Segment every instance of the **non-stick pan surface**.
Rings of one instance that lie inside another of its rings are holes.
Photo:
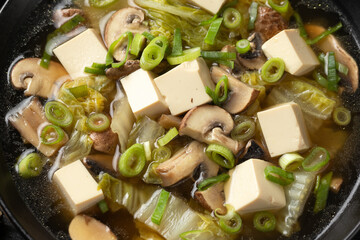
[[[8,81],[8,71],[12,63],[18,56],[29,57],[33,56],[40,57],[45,43],[46,35],[53,30],[51,19],[52,8],[61,1],[54,0],[8,0],[0,14],[0,112],[1,116],[0,125],[1,140],[0,157],[0,202],[13,222],[28,239],[68,239],[66,225],[62,223],[60,213],[65,209],[60,203],[60,196],[53,194],[45,173],[38,178],[22,181],[15,172],[14,166],[16,159],[25,148],[18,133],[11,127],[7,126],[4,119],[7,112],[24,98],[22,92],[13,90]],[[345,96],[346,106],[350,108],[354,114],[352,126],[353,130],[341,155],[341,160],[347,162],[346,167],[338,167],[345,181],[339,194],[331,197],[326,211],[315,216],[308,210],[301,219],[302,231],[294,235],[291,239],[324,239],[328,240],[351,239],[359,228],[360,218],[360,98],[358,93]],[[293,0],[292,5],[304,15],[306,20],[317,20],[327,17],[329,21],[325,24],[334,25],[339,19],[344,23],[344,27],[339,33],[346,49],[355,57],[356,61],[360,64],[360,0]],[[62,0],[64,4],[71,2]],[[308,9],[318,9],[312,12]]]

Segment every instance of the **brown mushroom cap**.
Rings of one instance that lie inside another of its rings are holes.
[[[72,220],[69,226],[69,234],[72,240],[116,240],[117,238],[114,234],[110,229],[110,228],[105,225],[99,221],[93,218],[86,215],[76,215]]]
[[[214,143],[219,144],[225,146],[231,150],[235,154],[239,152],[244,145],[226,136],[230,133],[234,126],[234,122],[231,116],[228,112],[221,108],[217,106],[207,105],[196,107],[189,111],[184,117],[181,123],[179,130],[179,135],[186,135],[191,137],[199,141],[204,142],[209,144]]]
[[[341,45],[334,35],[330,35],[317,43],[316,44],[317,47],[324,52],[334,52],[336,60],[349,68],[348,76],[345,78],[350,86],[352,91],[354,92],[357,90],[359,83],[359,72],[357,64],[353,58],[349,55]],[[310,38],[314,38],[326,30],[322,26],[311,24],[305,24],[305,28]]]
[[[101,132],[92,132],[89,136],[90,138],[93,142],[93,148],[98,151],[109,154],[115,153],[115,149],[118,143],[118,138],[117,134],[112,131],[110,127],[108,130]]]
[[[250,35],[248,39],[250,42],[251,50],[245,54],[237,54],[237,60],[245,67],[250,70],[256,70],[261,69],[261,68],[265,63],[267,59],[263,53],[261,46],[262,46],[263,42],[262,36],[257,32],[256,32],[251,35]]]
[[[56,82],[63,82],[68,74],[61,64],[51,61],[47,70],[38,64],[42,60],[38,58],[26,58],[21,60],[15,64],[11,71],[11,82],[15,88],[22,89],[26,89],[24,93],[27,96],[31,95],[35,95],[40,96],[44,98],[50,98],[53,96],[53,92],[56,86]]]
[[[215,84],[219,82],[224,75],[228,77],[228,86],[231,91],[229,95],[229,98],[225,104],[224,102],[223,108],[232,114],[236,114],[241,112],[247,109],[257,98],[260,92],[235,78],[224,70],[222,68],[214,66],[210,71],[211,77]]]
[[[142,33],[149,30],[149,28],[143,24],[144,18],[145,20],[145,15],[143,11],[132,7],[127,7],[129,8],[124,8],[114,13],[107,23],[105,30],[104,40],[107,47],[109,48],[112,43],[116,40],[124,33],[128,31],[135,33]],[[125,50],[127,45],[127,41],[124,41],[115,51],[113,55],[116,60],[121,61],[125,58]]]

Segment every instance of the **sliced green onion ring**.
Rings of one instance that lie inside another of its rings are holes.
[[[140,65],[142,69],[149,71],[156,67],[163,60],[165,53],[161,47],[157,45],[148,45],[143,52],[140,61]]]
[[[174,36],[172,50],[171,56],[181,56],[183,51],[182,48],[182,43],[181,30],[178,28],[177,27],[174,31]]]
[[[107,64],[99,63],[94,62],[91,67],[93,68],[104,69],[105,70],[107,66],[105,65]]]
[[[324,209],[326,206],[329,190],[331,181],[333,174],[333,172],[330,172],[325,175],[325,176],[321,178],[319,186],[315,197],[316,197],[314,209],[314,213],[317,213]]]
[[[208,178],[199,183],[197,187],[199,191],[204,191],[216,184],[220,182],[224,182],[228,180],[231,177],[228,174],[224,173],[222,174],[220,174],[220,175]]]
[[[219,64],[221,64],[228,67],[232,69],[234,69],[235,65],[234,61],[228,60],[217,60],[215,61]]]
[[[72,124],[73,120],[73,116],[71,112],[63,103],[56,101],[50,101],[45,104],[45,115],[48,120],[52,123],[61,127],[68,127]]]
[[[249,10],[249,14],[250,16],[248,26],[248,30],[253,30],[255,27],[255,22],[257,18],[258,10],[258,8],[259,4],[257,2],[253,1],[250,6]]]
[[[200,25],[200,26],[204,26],[209,25],[218,18],[218,14],[215,14],[213,17],[207,20],[201,22]]]
[[[17,165],[19,175],[24,178],[29,178],[39,176],[42,171],[43,165],[41,157],[38,153],[33,152],[20,159]]]
[[[134,177],[140,174],[143,169],[144,169],[146,162],[146,158],[144,148],[142,144],[136,143],[126,150],[121,156],[118,165],[119,172],[125,177]]]
[[[291,172],[287,172],[280,168],[275,166],[267,166],[264,171],[265,177],[268,180],[277,184],[284,186],[291,184],[294,180],[294,177],[292,173]]]
[[[239,40],[236,44],[236,48],[237,52],[241,54],[245,54],[251,50],[251,48],[250,41],[246,39],[241,39],[243,40]]]
[[[305,159],[302,163],[302,166],[305,171],[311,172],[315,172],[320,170],[327,165],[330,160],[330,155],[328,151],[324,148],[320,147],[316,147],[312,149],[310,153]]]
[[[334,109],[333,114],[333,120],[337,125],[342,126],[347,126],[351,121],[351,111],[344,107],[338,107]]]
[[[348,67],[343,64],[336,61],[336,68],[338,72],[345,75],[346,76],[347,76],[349,71]],[[323,64],[325,64],[325,56],[327,56],[323,53],[320,53],[318,57],[319,61]]]
[[[147,40],[151,41],[155,38],[151,33],[147,32],[143,32],[142,35],[146,37]]]
[[[270,83],[274,83],[280,80],[282,77],[284,73],[285,69],[285,65],[284,61],[280,58],[271,58],[264,64],[261,70],[261,77],[263,81]]]
[[[183,62],[192,61],[196,59],[201,56],[201,48],[199,47],[195,47],[197,48],[193,48],[185,50],[181,53],[183,54],[179,56],[169,56],[168,55],[167,60],[170,65],[177,65],[183,63]]]
[[[161,147],[166,145],[167,144],[172,140],[179,134],[177,129],[174,127],[170,129],[163,137],[159,138],[157,142]]]
[[[236,60],[236,53],[234,52],[230,52],[212,51],[201,51],[201,56],[206,59],[217,61],[218,60]]]
[[[97,75],[105,75],[105,69],[97,68],[89,67],[85,67],[84,72],[87,73]]]
[[[156,207],[151,217],[151,221],[156,224],[159,225],[160,225],[163,215],[166,209],[167,203],[170,195],[171,194],[163,189],[162,189],[158,199]]]
[[[146,42],[146,38],[143,34],[137,33],[136,33],[132,41],[130,52],[133,55],[137,57],[139,55],[140,51],[142,51],[144,47]]]
[[[215,91],[211,90],[207,85],[205,88],[206,93],[211,97],[215,105],[220,105],[226,101],[228,97],[228,79],[226,75],[222,76],[218,83],[216,84]]]
[[[43,144],[48,145],[54,145],[60,143],[63,139],[65,135],[64,131],[59,127],[55,125],[46,125],[42,130],[40,135],[41,141]]]
[[[105,200],[101,200],[98,204],[98,206],[100,210],[103,214],[109,211],[108,205],[107,204]]]
[[[223,15],[224,21],[225,28],[226,27],[229,29],[234,29],[240,27],[242,20],[242,16],[240,12],[234,8],[228,8],[224,11]]]
[[[218,214],[218,209],[215,210],[214,213],[217,218],[219,218],[219,225],[224,232],[231,234],[235,234],[239,232],[240,232],[242,225],[242,220],[240,216],[234,209],[231,205],[227,204],[225,204],[227,211],[226,215],[222,215]]]
[[[107,130],[110,126],[110,120],[105,114],[99,113],[94,113],[90,115],[86,122],[88,128],[92,131],[97,132],[101,132]]]
[[[125,64],[126,60],[127,60],[128,56],[132,43],[133,39],[133,35],[130,31],[123,33],[120,37],[111,44],[108,50],[108,52],[106,56],[106,64],[107,66],[111,65],[114,68],[118,68]],[[118,46],[126,37],[128,40],[128,42],[126,50],[125,57],[122,61],[118,63],[114,63],[113,55]]]
[[[328,82],[326,78],[322,76],[321,72],[318,70],[320,69],[316,70],[313,73],[313,77],[316,81],[318,83],[323,87],[328,89]]]
[[[246,120],[236,125],[234,129],[231,132],[231,138],[236,140],[239,141],[246,141],[252,138],[255,134],[256,127],[255,123],[251,120]]]
[[[307,39],[306,42],[308,45],[312,45],[315,44],[324,38],[333,33],[337,31],[343,27],[341,26],[343,26],[341,22],[338,23],[338,24],[334,26],[329,28],[325,31],[313,39]]]
[[[278,0],[280,3],[279,5],[276,1],[276,0],[268,0],[268,4],[269,4],[271,8],[278,12],[282,14],[287,13],[289,9],[289,0],[282,0],[280,1]]]
[[[161,146],[163,147],[155,148],[152,152],[152,160],[157,162],[161,163],[169,159],[170,159],[172,153],[170,148],[165,146]]]
[[[235,158],[232,152],[227,148],[223,146],[216,144],[210,144],[206,149],[206,153],[211,160],[212,160],[219,165],[225,168],[230,169],[234,167],[235,163]]]
[[[286,153],[279,158],[279,164],[283,170],[292,172],[293,171],[294,171],[300,167],[304,159],[302,156],[297,153]]]
[[[274,230],[276,226],[276,220],[275,215],[269,212],[263,211],[264,212],[259,212],[254,215],[253,222],[254,226],[258,231],[265,232],[269,232]]]
[[[79,98],[88,96],[88,94],[89,94],[87,85],[81,85],[76,87],[70,88],[68,89],[71,94],[76,98]]]
[[[204,40],[205,43],[210,45],[214,45],[215,41],[217,35],[223,20],[223,18],[218,18],[211,23],[207,33]]]

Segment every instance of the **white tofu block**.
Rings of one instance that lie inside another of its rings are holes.
[[[243,214],[261,211],[272,210],[276,210],[284,207],[286,204],[285,194],[282,186],[265,179],[264,170],[267,166],[272,166],[272,163],[257,159],[250,159],[233,168],[235,169],[229,171],[230,179],[225,184],[224,188],[225,198],[225,202],[232,205],[239,214]]]
[[[77,161],[63,167],[55,172],[53,176],[53,182],[57,185],[69,204],[73,213],[76,215],[86,210],[94,205],[105,198],[104,197],[102,190],[97,190],[98,185],[81,161],[77,159]]]
[[[107,52],[102,40],[98,33],[93,29],[87,29],[87,30],[78,35],[70,40],[64,43],[53,50],[54,53],[69,74],[72,79],[83,76],[87,76],[88,74],[84,72],[85,67],[90,67],[94,62],[99,63],[105,63]]]
[[[291,74],[296,76],[300,76],[308,73],[316,68],[320,64],[317,57],[311,48],[300,35],[298,29],[288,29],[282,31],[267,41],[263,44],[262,49],[267,58],[280,58],[284,60],[285,64],[285,70]]]
[[[227,1],[225,0],[189,0],[189,2],[202,8],[213,14],[216,14],[224,4]]]
[[[306,127],[301,108],[293,102],[277,105],[269,109],[257,113],[258,118],[265,141],[271,157],[276,157],[286,153],[302,151],[311,147],[311,141]]]
[[[155,118],[159,117],[162,113],[168,113],[169,111],[168,107],[159,91],[154,82],[154,77],[155,75],[151,72],[140,69],[121,79],[122,85],[126,93],[131,108],[136,118],[143,116],[147,116],[151,118]]]
[[[202,58],[198,58],[198,59],[188,62],[183,63],[166,73],[158,77],[154,80],[162,95],[163,95],[172,115],[178,115],[187,111],[195,107],[213,101],[205,91],[205,85],[213,89],[215,88],[214,83],[212,82],[208,67]]]

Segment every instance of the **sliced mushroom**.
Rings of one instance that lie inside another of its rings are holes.
[[[224,214],[226,213],[226,209],[224,206],[225,199],[224,194],[224,185],[223,183],[219,183],[203,191],[199,191],[195,192],[195,197],[204,208],[210,211],[215,211],[213,210],[219,209],[217,212],[220,214]]]
[[[268,160],[269,158],[269,154],[265,147],[259,142],[253,139],[249,140],[245,147],[243,152],[239,158],[241,162],[249,159],[257,159]]]
[[[221,68],[213,66],[210,71],[212,79],[216,85],[224,75],[228,77],[228,86],[231,91],[230,91],[228,99],[223,105],[223,108],[232,114],[237,114],[247,109],[251,104],[255,102],[255,101],[259,95],[260,91],[257,90],[238,80]]]
[[[193,141],[186,147],[176,153],[168,160],[160,164],[156,169],[156,171],[159,175],[162,181],[162,186],[166,187],[173,185],[183,179],[191,175],[198,165],[202,163],[207,157],[204,151],[205,146],[199,142]]]
[[[201,173],[201,177],[204,179],[212,177],[217,176],[218,173],[220,168],[218,164],[217,164],[213,161],[208,158],[206,158],[202,164],[201,162],[200,169]]]
[[[12,68],[11,73],[11,81],[14,87],[20,89],[26,89],[24,93],[26,96],[35,95],[45,98],[49,98],[53,97],[54,90],[57,89],[57,85],[61,85],[66,79],[67,73],[61,64],[51,61],[47,70],[39,65],[41,59],[37,58],[26,58],[21,60]]]
[[[112,175],[116,175],[116,173],[113,168],[113,160],[114,156],[113,155],[101,154],[91,154],[93,155],[89,155],[83,159],[83,162],[87,168],[88,168],[93,172],[96,174],[100,174],[102,172],[108,172],[112,174]]]
[[[349,68],[348,76],[344,76],[344,80],[346,80],[348,87],[350,87],[352,92],[354,92],[358,89],[359,83],[359,72],[357,64],[353,58],[346,51],[341,45],[334,35],[330,35],[319,42],[315,44],[320,50],[326,53],[331,51],[335,53],[335,57],[338,62],[343,64]],[[305,24],[305,28],[310,38],[314,38],[326,30],[322,26],[311,24]]]
[[[234,77],[239,79],[241,77],[242,73],[244,70],[244,68],[239,61],[237,57],[234,61],[234,67],[232,70],[230,67],[220,64],[220,67],[226,71],[234,76]],[[221,51],[224,52],[232,52],[237,54],[237,52],[235,46],[231,45],[227,45],[223,47]]]
[[[53,145],[46,145],[42,144],[39,135],[43,127],[49,124],[46,119],[43,110],[43,108],[40,102],[37,98],[32,98],[26,100],[14,108],[14,110],[11,110],[7,117],[10,122],[18,131],[25,140],[30,143],[46,156],[50,157],[54,155],[58,150],[62,146],[68,141],[68,137],[66,132],[63,139],[60,143]]]
[[[56,28],[58,28],[75,16],[78,15],[84,15],[82,10],[81,9],[71,8],[65,8],[63,9],[58,9],[54,12],[53,17],[54,24]]]
[[[131,7],[121,9],[114,13],[107,23],[105,30],[104,40],[108,49],[112,43],[116,40],[124,33],[128,31],[135,33],[142,33],[150,30],[147,26],[143,24],[144,18],[145,20],[145,16],[144,11]],[[127,41],[123,41],[117,48],[113,54],[114,58],[118,61],[122,61],[125,57],[125,50],[127,46]]]
[[[178,129],[179,129],[181,122],[182,119],[180,117],[167,114],[162,114],[158,121],[159,124],[166,129],[169,129],[174,127]]]
[[[72,220],[69,226],[69,234],[72,240],[117,240],[117,238],[113,232],[111,231],[109,227],[97,220],[89,216],[85,215],[76,215]]]
[[[139,69],[140,69],[140,61],[138,60],[128,60],[122,67],[118,68],[110,68],[106,70],[106,75],[109,79],[116,80],[117,80],[132,73]]]
[[[267,60],[263,52],[261,47],[263,43],[263,39],[259,33],[256,32],[249,36],[248,40],[250,41],[251,49],[248,53],[244,54],[238,54],[237,57],[238,61],[245,67],[250,70],[257,70],[261,68]]]
[[[104,153],[111,154],[115,152],[115,149],[118,143],[118,138],[117,134],[112,131],[110,127],[108,130],[101,132],[92,132],[89,136],[90,138],[93,142],[93,149]]]
[[[285,20],[281,15],[281,14],[271,8],[270,8],[266,6],[259,6],[258,10],[258,14],[255,23],[255,32],[259,32],[262,36],[264,39],[264,41],[266,41],[274,36],[278,33],[287,28],[288,26],[287,22]]]
[[[228,148],[235,154],[239,152],[245,144],[236,141],[226,136],[230,133],[234,126],[233,120],[231,116],[228,112],[221,108],[217,106],[207,105],[202,106],[196,107],[189,111],[184,117],[182,121],[179,129],[179,133],[181,136],[186,135],[191,137],[199,141],[204,142],[209,144],[214,143],[222,145]]]
[[[343,178],[341,177],[334,177],[331,179],[330,186],[331,191],[337,194],[340,190],[341,186],[343,182]]]

